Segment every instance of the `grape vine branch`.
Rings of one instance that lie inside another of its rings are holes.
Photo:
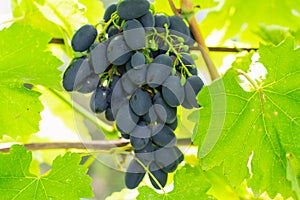
[[[124,139],[120,139],[121,140],[103,140],[84,142],[53,142],[37,143],[33,143],[23,144],[26,148],[28,150],[40,150],[59,149],[84,149],[103,150],[107,150],[118,147],[123,147],[129,144],[129,140]],[[178,139],[177,144],[180,146],[188,146],[192,145],[191,139],[187,138],[181,138],[183,139]],[[10,147],[14,144],[8,147],[0,147],[0,152],[9,152]]]
[[[238,47],[232,47],[234,48],[226,47],[215,47],[207,46],[208,50],[211,52],[228,52],[237,53],[243,51],[249,51],[247,52],[253,51],[257,51],[258,49],[259,48],[254,48]],[[65,43],[63,39],[59,38],[52,38],[50,42],[48,43],[53,44],[59,44],[64,45]],[[198,47],[192,47],[192,46],[188,49],[198,51],[201,49]]]

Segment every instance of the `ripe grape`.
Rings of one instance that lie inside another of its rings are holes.
[[[63,86],[65,90],[70,92],[74,90],[74,85],[77,74],[81,65],[85,59],[84,58],[80,58],[78,59],[74,59],[68,67],[65,72],[63,76]]]
[[[154,96],[153,101],[154,108],[158,118],[160,119],[161,123],[172,123],[176,120],[177,114],[177,108],[175,107],[171,107],[167,104],[166,103],[163,99],[160,93],[158,93]]]
[[[161,147],[174,146],[176,142],[176,137],[172,130],[168,126],[161,124],[156,124],[152,129],[152,139],[153,143]]]
[[[148,66],[146,65],[141,65],[143,66],[138,69],[134,69],[134,68],[128,71],[127,73],[128,77],[134,84],[138,85],[142,85],[146,83],[146,77]]]
[[[133,112],[128,103],[125,103],[119,110],[116,116],[116,124],[118,128],[120,131],[128,134],[133,131],[133,130],[136,126],[139,119],[139,117]]]
[[[168,174],[161,169],[159,169],[159,168],[155,162],[152,162],[149,167],[149,170],[156,179],[160,184],[163,188],[165,186],[167,181],[168,175]],[[151,177],[149,174],[150,180],[152,184],[156,189],[160,189],[160,187],[152,177],[152,176]]]
[[[165,28],[165,26],[166,24],[168,28],[170,25],[170,21],[168,17],[164,15],[160,14],[154,16],[155,20],[155,27],[161,28]],[[163,29],[158,29],[161,30]]]
[[[141,49],[145,47],[146,39],[146,34],[144,29],[142,25],[138,20],[134,19],[133,19],[125,22],[123,29],[124,32],[123,32],[126,43],[132,50],[137,50]]]
[[[184,99],[184,87],[181,85],[180,78],[176,76],[169,76],[165,82],[163,84],[162,90],[162,94],[163,98],[168,105],[172,107],[176,107],[183,103]]]
[[[78,30],[77,31],[73,37],[71,42],[73,50],[78,52],[82,52],[88,50],[94,42],[97,36],[97,30],[92,25],[88,24],[87,24],[83,26]]]
[[[146,114],[149,110],[152,105],[152,103],[150,95],[149,96],[148,92],[144,91],[141,89],[137,89],[133,94],[130,99],[129,102],[130,102],[130,106],[134,113],[138,115],[138,116],[142,116]]]
[[[170,57],[164,54],[157,56],[149,66],[148,69],[147,73],[146,78],[147,83],[150,87],[155,88],[161,85],[169,76],[172,70],[173,61],[172,60]]]
[[[147,13],[139,18],[138,19],[146,30],[151,30],[151,28],[153,28],[155,24],[155,20],[153,15],[149,10]]]
[[[121,18],[127,20],[138,18],[144,15],[149,11],[150,5],[148,1],[146,0],[124,0],[119,4],[117,8],[117,12],[120,17]]]
[[[103,18],[105,22],[107,22],[111,19],[111,15],[117,10],[117,4],[110,4],[106,9],[104,15],[104,16]]]
[[[94,46],[94,47],[90,52],[90,58],[93,69],[96,74],[100,74],[104,72],[110,64],[107,58],[107,52],[106,54],[107,48],[107,46],[106,45],[102,43],[98,43],[98,44]]]
[[[143,67],[143,66],[146,62],[146,58],[145,57],[142,53],[138,52],[134,54],[133,55],[131,58],[131,66],[136,69]]]
[[[131,57],[131,51],[127,45],[124,39],[124,36],[122,35],[118,35],[112,39],[109,43],[108,47],[107,48],[107,57],[110,63],[114,64],[115,65],[122,65],[126,63]]]
[[[97,113],[101,113],[105,111],[108,107],[107,96],[108,98],[109,91],[108,89],[102,86],[100,87],[98,87],[93,94],[90,101],[90,107],[93,112]]]
[[[130,189],[134,189],[135,188],[139,185],[143,178],[145,174],[145,170],[144,169],[136,160],[132,160],[129,165],[125,174],[125,182],[126,186]]]

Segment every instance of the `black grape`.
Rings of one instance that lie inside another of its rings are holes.
[[[178,125],[178,119],[176,118],[177,119],[173,122],[168,124],[169,123],[165,124],[174,131],[175,131]]]
[[[192,76],[187,79],[187,83],[189,83],[192,87],[196,95],[199,93],[202,88],[203,88],[204,84],[200,77],[196,76]]]
[[[129,165],[125,174],[125,182],[126,186],[130,189],[133,189],[137,187],[140,183],[144,177],[145,173],[145,171],[143,167],[135,160],[132,160]]]
[[[155,24],[155,20],[153,15],[149,10],[146,14],[139,18],[138,19],[146,30],[152,29],[153,28]]]
[[[87,77],[82,86],[79,90],[78,88],[78,92],[83,93],[90,93],[94,91],[95,89],[96,91],[96,89],[99,84],[100,79],[98,75],[96,74],[91,74],[91,75]]]
[[[196,67],[192,67],[188,66],[187,67],[189,71],[192,75],[196,75],[197,76],[198,75],[198,71]]]
[[[195,62],[193,59],[193,58],[186,54],[183,54],[181,58],[181,59],[183,62],[187,67],[189,71],[192,75],[196,75],[196,77],[198,73]]]
[[[144,55],[142,53],[138,52],[134,54],[133,55],[131,58],[131,66],[136,69],[140,68],[141,67],[146,63],[146,59]]]
[[[149,141],[149,138],[145,138],[130,136],[130,142],[133,148],[137,150],[141,150],[141,149],[145,148]]]
[[[131,60],[129,61],[125,64],[126,71],[128,71],[132,69]]]
[[[122,87],[127,94],[131,94],[138,88],[137,84],[133,83],[129,77],[129,74],[127,73],[123,75],[121,79],[121,81]]]
[[[149,167],[149,170],[152,174],[157,180],[163,188],[165,186],[167,181],[168,175],[168,174],[161,169],[159,169],[159,168],[155,162],[152,162]],[[151,176],[149,174],[150,180],[153,186],[157,189],[162,189],[159,186]]]
[[[117,4],[110,4],[106,9],[104,15],[104,16],[103,18],[105,22],[107,22],[111,19],[111,15],[117,10]]]
[[[115,119],[113,115],[111,107],[108,107],[105,112],[105,116],[108,121],[115,121]]]
[[[138,150],[135,149],[134,152],[135,152],[135,156],[146,166],[148,166],[153,160],[154,162],[154,149],[153,145],[151,141],[149,141],[147,145],[142,149]]]
[[[110,102],[113,115],[115,117],[119,109],[127,102],[128,102],[128,99],[126,98],[126,94],[122,86],[121,81],[118,81],[112,91],[112,95],[110,96],[109,94],[108,101]]]
[[[146,83],[146,77],[148,66],[146,65],[141,65],[143,66],[138,69],[132,68],[134,69],[129,70],[126,74],[127,74],[129,79],[135,84],[138,85],[142,85]]]
[[[111,90],[113,90],[117,84],[120,79],[120,76],[114,75],[112,77],[112,81],[111,81],[109,86]]]
[[[176,34],[184,38],[185,41],[189,40],[190,31],[189,29],[183,20],[183,19],[178,16],[174,15],[176,16],[170,16],[169,21],[170,19],[170,24],[169,28],[173,31],[171,32]]]
[[[166,24],[168,28],[170,25],[170,21],[168,17],[164,15],[160,14],[154,16],[155,20],[155,27],[161,28],[165,28],[165,26]],[[158,31],[160,32],[160,31],[164,29],[159,29]]]
[[[66,91],[77,91],[81,88],[86,84],[88,79],[93,73],[89,64],[88,60],[84,58],[79,58],[81,59],[74,59],[71,63],[69,67],[67,69],[64,74],[63,81],[63,85]],[[89,87],[88,85],[85,87]]]
[[[187,79],[187,80],[184,87],[185,91],[185,98],[183,103],[182,106],[186,108],[191,108],[193,107],[198,108],[199,106],[197,102],[196,97],[198,93],[202,88],[204,84],[202,80],[197,76],[192,76],[188,78]]]
[[[165,147],[163,148],[157,149],[154,154],[157,165],[164,171],[168,173],[175,171],[179,163],[179,156],[180,156],[177,151],[180,150],[173,146],[174,147],[166,148]]]
[[[130,139],[130,135],[125,133],[121,133],[121,136],[125,139]]]
[[[133,131],[133,130],[136,126],[139,119],[139,117],[135,114],[133,112],[130,107],[128,103],[125,103],[118,111],[116,117],[116,124],[118,128],[120,131],[128,134]]]
[[[173,63],[172,59],[168,56],[164,54],[157,56],[149,66],[148,69],[146,77],[147,84],[151,87],[154,88],[160,86],[169,76],[172,70]]]
[[[141,89],[137,89],[133,94],[130,99],[129,102],[130,102],[130,106],[134,113],[138,115],[138,116],[142,116],[146,114],[149,110],[152,105],[151,97],[150,96],[148,92],[144,91]]]
[[[191,65],[196,66],[195,62],[192,57],[186,54],[183,54],[181,58],[182,62],[186,65],[190,65],[189,66]]]
[[[90,57],[91,63],[95,73],[97,74],[101,74],[102,73],[106,70],[110,63],[109,62],[107,58],[107,47],[106,45],[102,43],[98,43],[98,44],[94,46],[94,47],[90,52]]]
[[[109,90],[106,88],[102,86],[100,87],[98,87],[93,94],[90,101],[90,107],[93,112],[97,113],[101,113],[105,111],[108,107],[107,97],[109,93]]]
[[[184,155],[183,154],[178,147],[175,146],[173,147],[176,153],[178,159],[176,160],[178,160],[178,164],[182,162],[184,159]]]
[[[63,78],[63,86],[66,91],[70,92],[74,90],[74,85],[77,74],[82,64],[85,59],[84,58],[80,58],[78,59],[74,59],[68,67],[64,73]]]
[[[163,97],[165,101],[168,105],[172,107],[176,107],[183,103],[184,99],[184,87],[181,85],[180,78],[176,76],[169,76],[165,82],[163,83],[162,92]]]
[[[154,108],[158,118],[163,122],[161,123],[172,123],[176,120],[177,114],[177,108],[170,107],[170,106],[166,104],[162,97],[160,93],[159,92],[154,96],[153,101]]]
[[[146,39],[146,34],[144,29],[142,25],[138,20],[134,19],[126,21],[123,27],[123,32],[126,43],[132,50],[137,50],[142,49],[145,47]]]
[[[176,137],[172,130],[168,126],[161,124],[156,124],[152,129],[152,142],[157,145],[163,147],[170,146],[174,146],[176,142]]]
[[[113,36],[118,34],[119,32],[118,28],[112,25],[113,26],[110,26],[107,32],[109,38]]]
[[[93,25],[87,24],[83,26],[74,34],[74,35],[71,42],[72,47],[74,51],[81,52],[88,50],[90,47],[94,42],[97,36],[97,30],[92,26]]]
[[[157,115],[155,111],[154,107],[150,107],[149,111],[144,115],[142,116],[142,120],[143,120],[148,123],[153,123],[157,121]]]
[[[149,11],[150,5],[148,1],[146,0],[124,0],[119,4],[117,8],[117,12],[120,17],[121,18],[127,20],[138,18],[144,15]]]
[[[147,122],[142,121],[141,120],[130,134],[132,136],[138,138],[150,138],[152,133],[151,129],[150,128],[146,123]]]
[[[107,48],[107,57],[110,62],[111,63],[115,65],[122,65],[126,63],[131,57],[131,51],[127,45],[124,39],[124,36],[122,35],[118,35],[112,39],[109,44]]]

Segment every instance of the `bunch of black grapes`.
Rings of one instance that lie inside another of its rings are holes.
[[[94,26],[87,24],[80,28],[75,34],[72,40],[72,47],[74,51],[81,52],[81,57],[75,58],[65,72],[63,79],[63,85],[66,91],[76,91],[82,93],[93,93],[90,100],[91,110],[96,113],[105,113],[106,119],[110,121],[116,121],[116,125],[122,137],[129,140],[134,150],[134,156],[127,169],[125,180],[127,187],[132,189],[138,186],[147,172],[152,184],[156,189],[161,189],[166,185],[168,173],[175,171],[177,167],[184,159],[182,152],[176,147],[176,137],[174,133],[178,123],[177,118],[177,106],[182,106],[189,109],[199,106],[196,100],[196,96],[203,86],[203,82],[198,76],[194,61],[189,51],[189,46],[194,44],[190,30],[183,19],[177,16],[166,16],[162,14],[154,15],[147,0],[124,0],[116,4],[110,5],[105,12],[102,27],[102,32],[98,33]]]

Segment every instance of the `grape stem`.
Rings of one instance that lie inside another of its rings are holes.
[[[169,46],[169,50],[167,51],[172,51],[176,56],[177,59],[180,63],[182,67],[188,76],[192,76],[192,74],[191,74],[186,66],[181,59],[181,57],[177,50],[175,49],[173,44],[169,41],[169,38],[171,38],[170,34],[169,36],[169,31],[167,27],[165,27],[166,32],[165,34],[167,35],[163,35],[164,33],[164,32],[160,34],[155,31],[155,35],[158,36],[163,39],[165,43]]]
[[[127,146],[130,142],[131,141],[125,139],[122,139],[118,140],[102,140],[83,142],[56,142],[34,143],[29,143],[25,144],[19,143],[13,143],[23,145],[25,146],[27,150],[34,150],[32,151],[40,150],[61,149],[80,149],[84,150],[88,149],[95,150],[110,150],[107,152],[116,151],[116,148],[121,148]],[[190,138],[186,138],[184,139],[178,139],[177,144],[177,145],[182,146],[188,146],[192,145],[191,139]],[[14,144],[11,143],[2,143],[0,146],[0,152],[9,152],[10,147]],[[126,149],[127,150],[131,150],[130,148]]]
[[[40,86],[37,86],[32,89],[42,93],[47,92],[53,96],[57,98],[67,105],[74,109],[74,110],[89,121],[97,127],[104,132],[109,132],[111,133],[116,132],[116,129],[113,127],[97,118],[87,110],[78,103],[74,101],[72,102],[59,92],[53,89],[49,88],[48,89],[44,87]]]
[[[197,43],[198,43],[200,48],[199,49],[205,62],[212,80],[213,81],[219,78],[220,76],[210,56],[209,55],[209,51],[205,43],[196,19],[195,15],[193,14],[191,15],[193,7],[192,0],[181,0],[181,10],[183,10],[188,13],[180,13],[179,14],[178,8],[177,10],[175,6],[173,0],[169,0],[169,3],[174,13],[180,17],[182,17],[182,15],[186,14],[188,17],[187,21],[189,22],[189,26]]]
[[[143,168],[155,182],[160,188],[163,192],[165,195],[166,193],[164,189],[160,183],[156,178],[146,166],[135,156],[134,157],[134,158]]]

